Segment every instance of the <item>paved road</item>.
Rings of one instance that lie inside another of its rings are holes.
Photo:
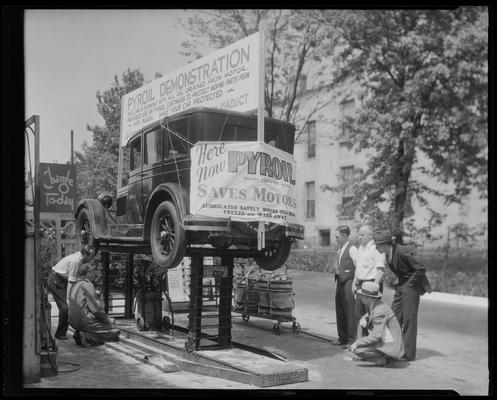
[[[441,332],[447,331],[475,337],[486,337],[488,332],[488,309],[479,307],[464,305],[460,305],[425,300],[421,297],[418,320],[419,326],[423,328],[440,331]],[[288,273],[293,277],[294,283],[295,301],[297,305],[315,305],[317,308],[330,309],[332,314],[335,314],[334,304],[335,286],[330,274],[319,273],[303,271],[289,271]],[[388,304],[392,303],[394,291],[386,287],[384,295],[384,299]],[[336,330],[331,334],[336,336]]]
[[[393,368],[380,368],[367,363],[347,361],[344,350],[327,342],[304,334],[311,333],[330,338],[336,338],[336,322],[334,306],[334,285],[330,274],[299,271],[288,271],[293,278],[293,287],[295,294],[295,307],[293,315],[302,327],[302,334],[294,334],[291,330],[291,323],[281,323],[284,328],[280,336],[275,335],[271,329],[275,321],[251,317],[248,323],[242,321],[239,314],[234,314],[232,334],[233,340],[266,349],[282,356],[292,363],[297,363],[309,369],[309,382],[281,386],[274,389],[351,389],[446,390],[451,389],[466,395],[484,395],[488,393],[488,359],[487,310],[472,306],[460,306],[432,301],[422,300],[419,308],[418,348],[416,361]],[[383,299],[390,304],[393,298],[393,290],[387,288]],[[182,315],[177,318],[186,325],[186,316]]]
[[[291,323],[282,323],[284,328],[280,336],[274,334],[272,328],[275,321],[252,317],[248,322],[244,322],[239,314],[233,314],[232,340],[267,349],[284,357],[290,362],[306,367],[309,371],[309,382],[273,387],[273,389],[426,389],[455,390],[462,395],[488,395],[488,366],[487,309],[421,300],[420,306],[417,361],[393,368],[380,368],[367,363],[346,360],[344,351],[328,342],[308,336],[305,332],[336,338],[336,324],[334,306],[334,284],[329,274],[298,271],[288,271],[293,278],[296,305],[293,314],[302,327],[303,334],[295,334],[290,329]],[[205,376],[180,372],[165,374],[105,347],[85,350],[76,346],[72,340],[60,343],[58,360],[79,363],[81,367],[78,371],[43,379],[41,383],[30,385],[31,388],[151,388],[258,389],[252,386]],[[389,304],[392,300],[393,292],[387,289],[384,298]],[[53,330],[56,324],[57,311],[54,306],[52,322]],[[179,314],[176,321],[186,323],[186,314]],[[108,372],[120,370],[118,376]]]

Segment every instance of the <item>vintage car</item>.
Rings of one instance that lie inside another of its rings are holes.
[[[282,266],[289,254],[292,241],[303,238],[304,233],[303,226],[296,224],[267,224],[265,230],[265,247],[258,251],[257,222],[237,222],[227,218],[216,218],[191,215],[189,208],[190,170],[190,147],[198,141],[257,141],[257,116],[253,114],[201,107],[197,107],[173,115],[151,124],[137,132],[126,144],[125,166],[127,170],[122,173],[122,184],[118,186],[115,206],[111,195],[103,193],[96,199],[85,199],[79,202],[75,214],[77,235],[91,235],[103,245],[126,248],[134,246],[153,255],[155,262],[166,268],[175,268],[184,257],[192,254],[195,249],[209,249],[209,255],[217,256],[230,255],[241,257],[253,257],[259,266],[266,270],[274,270]],[[264,141],[288,153],[293,154],[295,126],[289,123],[265,117],[264,126]]]

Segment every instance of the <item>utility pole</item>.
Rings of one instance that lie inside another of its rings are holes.
[[[71,129],[70,133],[71,145],[71,165],[73,165],[73,156],[74,152],[73,151],[74,137],[74,133],[72,129]]]

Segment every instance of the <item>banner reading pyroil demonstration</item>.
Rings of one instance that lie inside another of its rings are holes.
[[[189,108],[200,106],[234,110],[243,112],[257,109],[260,53],[260,34],[256,33],[172,72],[141,87],[123,96],[121,128],[121,146],[125,145],[132,134],[152,122]]]
[[[263,142],[198,142],[191,150],[191,169],[190,212],[195,215],[200,215],[216,217],[230,217],[235,221],[264,221],[282,224],[289,223],[297,223],[296,214],[295,160],[293,156]]]

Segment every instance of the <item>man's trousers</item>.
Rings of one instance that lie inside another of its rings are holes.
[[[47,279],[47,285],[50,292],[51,292],[55,302],[59,310],[59,316],[58,325],[55,334],[56,338],[65,336],[67,332],[68,328],[68,305],[66,300],[67,296],[67,279],[65,279],[58,274],[52,271],[49,275]]]
[[[400,286],[397,287],[391,307],[401,327],[405,349],[405,358],[410,361],[415,360],[416,356],[417,323],[417,319],[420,297],[418,290],[414,287],[409,287],[407,282]]]
[[[352,279],[349,279],[345,282],[341,283],[337,281],[335,297],[335,302],[337,326],[338,337],[340,342],[345,344],[346,343],[354,340],[356,329],[356,325],[354,325],[354,297],[352,291]]]

